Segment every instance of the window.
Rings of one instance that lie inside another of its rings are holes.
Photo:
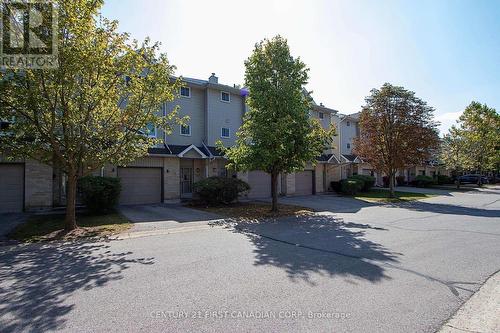
[[[319,117],[320,119],[324,119],[324,113],[320,112],[319,113]]]
[[[348,120],[346,123],[346,126],[350,126],[350,122]]]
[[[221,101],[226,102],[230,102],[230,93],[222,91],[221,92]]]
[[[189,125],[181,125],[180,128],[180,134],[184,136],[191,136],[191,126]]]
[[[228,128],[221,128],[221,137],[224,138],[229,138],[230,136],[230,129]]]
[[[188,87],[181,87],[180,90],[180,94],[183,98],[184,97],[190,98],[191,96],[191,89]]]
[[[351,147],[350,143],[347,143],[347,149],[350,149]]]

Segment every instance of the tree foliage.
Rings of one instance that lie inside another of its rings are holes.
[[[245,84],[249,91],[249,95],[247,101],[249,109],[244,116],[243,124],[237,134],[236,145],[225,152],[231,165],[238,170],[263,170],[271,175],[273,202],[273,210],[277,210],[277,178],[280,173],[289,173],[299,170],[303,170],[309,162],[315,163],[316,159],[330,143],[333,133],[331,129],[325,130],[318,121],[310,118],[309,113],[312,108],[311,101],[309,94],[305,92],[304,87],[307,82],[309,68],[298,58],[294,58],[291,54],[286,40],[278,35],[270,40],[266,39],[256,44],[253,53],[245,62]]]
[[[373,89],[370,96],[365,99],[366,103],[360,115],[360,136],[354,141],[354,150],[362,159],[370,163],[376,170],[385,172],[389,179],[389,184],[392,196],[394,196],[394,180],[397,170],[410,166],[421,164],[430,158],[432,153],[438,146],[438,138],[437,125],[433,118],[433,108],[429,106],[412,92],[400,87],[386,83],[379,89]]]
[[[452,170],[463,171],[478,171],[478,172],[498,170],[500,163],[500,116],[495,109],[489,107],[485,104],[473,101],[464,111],[457,122],[457,125],[452,127],[447,135],[445,135],[441,152],[441,157],[446,166]]]
[[[162,103],[174,99],[179,83],[170,81],[174,68],[168,61],[165,54],[159,53],[159,45],[151,43],[148,39],[141,43],[129,40],[129,34],[117,32],[117,22],[108,20],[99,16],[103,0],[76,0],[72,1],[57,1],[58,14],[58,67],[54,69],[9,69],[0,73],[0,119],[14,119],[6,135],[1,136],[1,150],[11,156],[29,157],[61,169],[68,175],[66,229],[76,229],[74,210],[77,177],[87,174],[107,164],[125,164],[146,154],[148,147],[156,142],[144,132],[155,126],[170,131],[170,125],[176,118],[176,110],[164,115],[159,113]]]

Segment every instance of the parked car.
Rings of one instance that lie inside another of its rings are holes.
[[[486,176],[482,176],[478,174],[469,174],[461,176],[458,179],[461,184],[477,184],[479,181],[479,177],[481,177],[481,182],[482,184],[486,184],[489,182],[487,177]]]

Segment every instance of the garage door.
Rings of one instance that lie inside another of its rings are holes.
[[[251,188],[248,195],[249,198],[265,198],[271,196],[271,175],[262,171],[251,171],[248,175],[248,183]]]
[[[0,164],[0,213],[15,212],[20,212],[23,210],[24,194],[24,164]]]
[[[121,178],[121,183],[122,187],[120,199],[120,204],[145,204],[158,203],[162,202],[161,194],[162,184],[162,168],[118,168],[118,177]]]
[[[313,194],[313,172],[311,171],[303,171],[301,172],[297,172],[295,175],[295,194],[298,195],[309,195]]]

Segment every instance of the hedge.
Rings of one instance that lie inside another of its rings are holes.
[[[364,181],[358,179],[348,178],[350,179],[345,179],[340,182],[341,184],[341,190],[342,192],[350,195],[354,195],[361,191],[364,186]]]
[[[82,201],[91,213],[98,213],[111,210],[118,204],[118,202],[121,190],[120,178],[103,177],[97,176],[86,176],[78,179],[78,188]]]
[[[208,177],[193,184],[194,195],[197,196],[199,200],[209,205],[229,204],[236,200],[240,194],[250,189],[250,186],[245,182],[236,178],[214,177]]]
[[[367,175],[354,175],[348,178],[349,179],[359,180],[363,181],[363,186],[361,190],[362,191],[366,192],[368,191],[374,186],[376,181],[375,177],[374,177]]]

